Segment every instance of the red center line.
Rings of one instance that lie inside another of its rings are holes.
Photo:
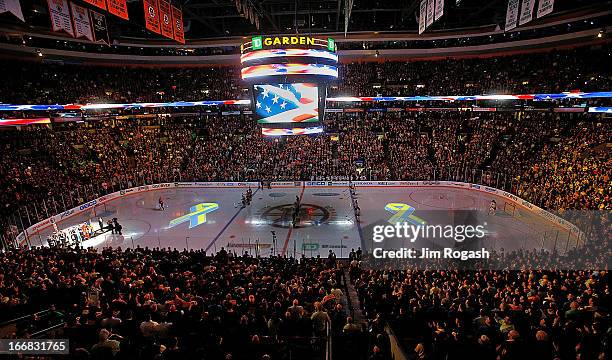
[[[289,229],[287,236],[285,240],[281,254],[281,256],[285,256],[288,246],[289,241],[292,233],[293,227],[292,225]],[[303,185],[300,193],[299,200],[300,205],[302,203],[302,199],[304,192],[305,188]]]

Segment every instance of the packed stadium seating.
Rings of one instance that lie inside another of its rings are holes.
[[[5,190],[2,194],[3,214],[14,212],[19,205],[45,204],[37,209],[29,208],[30,222],[120,188],[141,184],[182,179],[205,181],[234,180],[268,180],[415,179],[422,180],[465,177],[485,183],[494,182],[537,204],[556,209],[610,209],[610,161],[604,148],[597,147],[609,141],[612,129],[609,122],[600,123],[596,115],[581,114],[531,113],[522,118],[513,113],[467,113],[442,111],[417,113],[400,116],[392,113],[360,116],[330,113],[326,121],[331,131],[318,137],[296,137],[280,140],[263,137],[246,116],[235,116],[167,119],[104,121],[2,133],[4,146],[1,172]],[[362,160],[364,164],[359,172],[356,160]],[[338,142],[329,139],[338,134]]]
[[[119,354],[120,358],[159,358],[161,345],[168,349],[163,358],[195,357],[210,359],[260,359],[265,355],[281,358],[314,359],[325,345],[319,337],[325,336],[330,317],[342,327],[346,320],[341,287],[343,273],[331,263],[319,259],[297,260],[281,258],[236,258],[222,250],[214,258],[201,251],[182,252],[166,250],[105,250],[101,252],[48,249],[16,250],[2,257],[0,268],[2,272],[2,318],[31,310],[51,308],[53,314],[47,314],[43,320],[36,319],[17,329],[16,336],[27,337],[44,326],[65,322],[62,330],[71,340],[71,350],[77,353],[90,349],[94,359]],[[291,337],[305,337],[305,344],[287,341]],[[116,334],[110,339],[104,338],[105,328]],[[25,272],[37,275],[24,277]],[[46,263],[42,269],[41,258]]]
[[[327,259],[237,256],[224,250],[216,254],[170,249],[5,249],[0,258],[0,320],[7,320],[45,310],[19,323],[10,337],[24,338],[50,327],[70,338],[72,355],[79,358],[172,359],[321,359],[329,335],[335,339],[334,359],[392,359],[387,324],[414,359],[605,359],[610,354],[609,277],[607,269],[596,269],[580,256],[610,257],[610,226],[606,232],[590,232],[587,246],[567,254],[559,269],[577,264],[592,271],[554,270],[545,253],[509,253],[504,261],[531,264],[523,271],[384,269],[366,256],[351,255],[350,263]],[[328,113],[325,117],[326,134],[280,138],[264,137],[249,116],[212,113],[65,123],[0,131],[1,235],[11,239],[18,229],[104,194],[133,186],[167,181],[356,180],[457,180],[484,184],[507,190],[544,208],[558,210],[612,210],[612,161],[606,144],[612,140],[612,123],[599,114],[542,112],[449,111]],[[331,95],[424,94],[428,95],[581,91],[612,89],[609,48],[605,47],[481,59],[462,59],[408,63],[396,62],[343,64],[340,81],[331,88]],[[2,61],[8,79],[0,83],[0,100],[13,104],[40,103],[128,102],[246,98],[235,68],[105,68]],[[365,326],[352,322],[362,309]],[[348,288],[356,288],[357,298],[350,299]]]
[[[609,338],[609,334],[604,334],[608,325],[606,317],[607,310],[602,310],[603,302],[609,301],[609,295],[598,296],[607,292],[609,278],[607,272],[587,272],[527,271],[498,274],[488,271],[463,272],[459,271],[364,271],[357,268],[354,273],[360,300],[366,311],[371,314],[386,314],[396,330],[399,337],[404,339],[409,349],[414,349],[417,358],[480,359],[507,359],[536,358],[541,359],[600,358]]]
[[[609,47],[605,45],[594,49],[568,50],[479,59],[452,59],[436,61],[351,63],[340,66],[338,83],[330,85],[330,96],[371,96],[377,93],[396,96],[408,95],[476,95],[486,93],[553,93],[576,90],[587,91],[597,91],[610,88],[609,68],[606,64],[611,58]],[[5,103],[21,104],[74,103],[178,101],[193,101],[211,99],[240,99],[248,97],[240,80],[240,72],[233,67],[179,68],[105,67],[49,64],[42,66],[36,63],[2,61],[1,65],[9,77],[0,86],[0,96]]]

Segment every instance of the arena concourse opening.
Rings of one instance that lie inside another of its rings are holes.
[[[364,1],[342,0],[4,0],[0,2],[0,200],[0,355],[15,359],[392,360],[433,359],[550,360],[607,359],[611,353],[610,280],[612,221],[612,51],[610,37],[612,0],[456,0]]]

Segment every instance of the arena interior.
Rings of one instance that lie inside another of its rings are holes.
[[[0,0],[0,357],[9,359],[398,360],[610,359],[611,350],[610,292],[612,181],[612,0],[562,0]]]

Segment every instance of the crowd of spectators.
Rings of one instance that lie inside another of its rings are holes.
[[[70,339],[70,353],[80,358],[169,359],[191,358],[224,360],[233,359],[323,359],[326,344],[325,339],[332,325],[340,331],[347,322],[348,313],[345,307],[343,270],[334,266],[336,262],[318,259],[255,258],[222,250],[213,256],[202,251],[180,251],[167,249],[104,250],[100,252],[93,250],[39,248],[28,250],[12,250],[0,256],[0,311],[4,320],[25,312],[50,308],[53,313],[45,318],[45,323],[62,323],[61,336]],[[42,320],[36,317],[25,326],[19,326],[11,336],[22,338],[30,336]]]
[[[1,170],[3,191],[1,195],[4,223],[21,228],[107,193],[134,186],[169,181],[384,180],[454,180],[483,183],[510,191],[534,203],[553,210],[574,209],[611,209],[610,160],[605,145],[611,138],[611,124],[595,115],[586,114],[433,111],[427,112],[328,114],[325,121],[326,133],[315,136],[265,137],[246,115],[223,116],[213,115],[186,117],[115,120],[73,123],[2,132]],[[14,232],[15,228],[4,227],[3,233]]]
[[[348,64],[339,68],[339,82],[331,87],[331,94],[345,96],[373,96],[377,94],[388,96],[440,95],[519,94],[542,93],[556,93],[573,90],[592,91],[599,91],[610,88],[609,71],[601,61],[611,56],[606,48],[599,48],[588,50],[583,48],[569,51],[555,51],[547,53],[478,59],[451,59],[432,62],[372,62]]]
[[[444,270],[424,270],[418,267],[399,268],[373,263],[371,258],[351,255],[348,276],[356,291],[356,298],[350,300],[343,266],[331,252],[327,259],[241,256],[223,249],[215,255],[200,251],[180,251],[168,249],[79,249],[43,248],[6,250],[0,260],[0,320],[47,309],[44,316],[36,313],[29,321],[19,323],[10,337],[26,338],[52,325],[55,337],[70,339],[70,354],[85,359],[177,359],[181,358],[270,360],[277,359],[324,359],[325,343],[330,336],[334,342],[334,359],[391,360],[390,325],[402,347],[415,359],[512,359],[529,358],[548,359],[606,359],[610,352],[609,275],[607,270],[554,270],[543,252],[506,254],[503,262],[530,260],[529,270],[459,270],[449,262]],[[582,268],[576,261],[586,252],[610,252],[605,240],[567,253],[559,267]],[[349,304],[357,300],[363,312],[363,322],[354,323]]]
[[[4,249],[0,259],[0,320],[49,308],[43,321],[36,315],[11,336],[26,338],[42,328],[59,322],[61,335],[70,339],[71,354],[83,358],[253,360],[322,359],[328,330],[344,344],[337,358],[389,360],[391,350],[385,327],[388,322],[417,359],[557,359],[606,359],[610,355],[609,278],[607,270],[596,270],[609,256],[610,221],[590,214],[605,227],[586,228],[586,245],[568,253],[563,264],[549,262],[546,253],[522,252],[504,255],[502,269],[515,269],[526,262],[531,270],[426,270],[410,267],[400,270],[352,258],[350,274],[368,325],[352,321],[342,270],[334,259],[252,258],[222,251],[216,254],[168,249]],[[606,117],[586,113],[449,111],[328,113],[324,118],[326,133],[314,136],[264,137],[249,116],[216,113],[65,123],[0,131],[0,168],[2,240],[11,239],[28,225],[118,189],[164,181],[357,180],[453,180],[483,183],[507,190],[534,203],[555,210],[612,210],[611,162],[608,145],[612,137],[612,125]],[[609,50],[605,47],[483,59],[460,59],[431,62],[342,64],[340,82],[331,86],[330,95],[430,95],[610,90]],[[0,100],[7,103],[71,103],[233,99],[246,97],[235,68],[109,68],[1,62],[7,78],[0,85]]]
[[[607,146],[612,138],[612,129],[609,124],[581,122],[571,129],[571,134],[565,139],[556,143],[545,144],[544,147],[521,178],[521,185],[517,192],[519,196],[524,195],[529,197],[538,196],[542,197],[540,201],[545,207],[561,210],[571,208],[609,210],[612,167],[612,163]],[[536,196],[534,189],[542,190]],[[599,144],[604,146],[598,149]]]
[[[36,63],[18,62],[3,60],[0,64],[15,81],[7,79],[0,87],[0,98],[3,103],[25,104],[111,103],[189,101],[213,99],[220,100],[245,98],[239,78],[239,69],[232,67],[221,67],[191,68],[187,67],[175,68],[123,67],[103,67],[95,66],[46,64],[42,66]]]
[[[588,91],[604,91],[611,88],[610,69],[605,64],[610,62],[611,54],[607,44],[595,47],[488,58],[449,59],[436,61],[347,63],[339,65],[339,80],[330,84],[327,96],[373,96],[379,94],[387,96],[437,95],[453,95],[556,93],[575,90]],[[5,103],[20,104],[46,104],[185,101],[243,99],[248,98],[247,85],[240,80],[240,70],[235,67],[111,67],[28,63],[3,60],[0,65],[5,71],[6,79],[0,86],[0,100]]]
[[[1,195],[3,215],[14,212],[14,204],[36,203],[38,206],[18,215],[30,220],[41,219],[106,193],[129,187],[138,183],[149,183],[178,178],[181,166],[192,143],[190,131],[181,124],[165,127],[144,125],[137,121],[115,121],[109,124],[91,123],[87,126],[70,125],[59,131],[33,127],[23,131],[2,133],[3,146],[2,153],[3,164],[0,170],[4,191]]]
[[[356,265],[351,271],[361,304],[369,318],[383,318],[391,323],[392,327],[412,358],[423,359],[604,359],[610,355],[609,276],[608,271],[561,271],[537,269],[520,271],[454,270],[423,271],[414,269],[398,270],[384,270],[362,269]]]

